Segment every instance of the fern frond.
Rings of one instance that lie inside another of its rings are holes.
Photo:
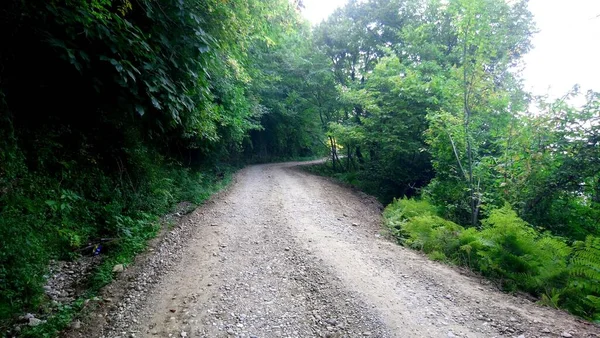
[[[574,246],[575,250],[571,261],[570,274],[577,280],[578,284],[593,293],[600,293],[600,238],[588,236],[584,242],[577,242]]]

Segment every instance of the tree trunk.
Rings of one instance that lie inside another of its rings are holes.
[[[593,199],[594,202],[596,203],[600,203],[600,176],[597,180],[595,188],[595,193]]]
[[[364,164],[364,158],[362,154],[360,146],[357,146],[355,151],[356,157],[360,165]]]
[[[329,136],[330,143],[331,149],[332,164],[334,172],[338,171],[337,170],[336,165],[336,159],[337,157],[335,144],[334,140],[332,136]]]
[[[346,163],[347,161],[346,171],[349,172],[350,170],[351,155],[350,146],[347,146],[347,159]]]
[[[467,40],[468,28],[465,33],[463,48],[463,94],[464,116],[464,125],[465,139],[467,147],[467,168],[471,215],[471,222],[472,226],[477,226],[479,203],[476,201],[473,172],[473,161],[472,146],[470,134],[470,122],[472,113],[470,109],[469,95],[470,85],[468,78],[467,63]]]

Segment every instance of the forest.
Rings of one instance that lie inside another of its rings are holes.
[[[7,0],[1,5],[0,100],[0,327],[4,332],[13,318],[27,311],[58,312],[50,330],[61,330],[79,305],[53,305],[43,293],[50,261],[77,259],[108,238],[100,254],[105,258],[86,285],[91,294],[110,282],[112,265],[130,261],[158,231],[158,219],[182,200],[200,204],[227,182],[232,172],[246,164],[291,159],[328,157],[327,163],[309,168],[315,173],[332,176],[379,198],[387,207],[384,213],[386,226],[400,244],[425,252],[431,259],[466,267],[491,279],[508,292],[527,292],[545,305],[563,309],[591,321],[600,321],[600,92],[581,92],[577,86],[556,101],[526,93],[520,73],[536,27],[525,0],[352,0],[314,27],[301,17],[302,1],[278,0],[83,0],[31,1]]]

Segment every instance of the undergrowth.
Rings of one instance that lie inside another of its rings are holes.
[[[22,337],[52,337],[67,325],[79,311],[84,300],[91,297],[113,278],[112,268],[116,264],[127,264],[146,247],[148,239],[153,238],[159,229],[159,217],[169,212],[175,203],[185,200],[199,205],[228,183],[233,168],[223,166],[201,167],[194,170],[169,161],[141,146],[131,151],[126,166],[122,166],[120,171],[102,170],[94,157],[90,163],[80,160],[47,161],[36,170],[17,147],[6,147],[2,157],[11,157],[10,166],[0,164],[0,189],[0,245],[0,330],[7,332],[19,316],[26,312],[36,313],[36,317],[47,320],[45,324],[34,327],[23,326]],[[88,292],[71,305],[53,303],[44,293],[42,288],[49,276],[48,267],[50,260],[72,260],[84,255],[90,255],[99,244],[102,262],[96,269],[88,282]]]
[[[571,245],[563,238],[540,232],[519,217],[509,205],[490,211],[488,218],[483,220],[481,228],[466,228],[438,216],[436,207],[424,200],[409,199],[405,198],[393,201],[383,212],[387,226],[402,245],[422,251],[434,260],[465,266],[498,282],[507,291],[524,291],[540,298],[541,303],[549,306],[566,309],[572,313],[590,320],[600,322],[600,238],[590,236],[584,241],[576,241]]]

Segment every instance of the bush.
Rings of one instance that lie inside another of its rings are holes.
[[[395,199],[385,208],[384,215],[389,222],[396,223],[407,220],[416,216],[432,216],[437,215],[437,208],[429,203],[428,201],[424,200],[410,199],[405,197],[401,199]]]
[[[403,243],[413,248],[416,248],[426,253],[430,253],[436,251],[443,253],[447,255],[451,255],[455,253],[459,245],[458,235],[465,229],[460,226],[452,222],[443,219],[437,216],[416,216],[411,218],[402,225],[402,230],[407,236]]]
[[[442,260],[453,255],[459,245],[458,236],[464,230],[461,226],[437,216],[437,208],[433,206],[428,202],[424,200],[419,200],[404,198],[400,199],[395,199],[391,204],[387,206],[384,212],[384,217],[388,226],[401,244],[429,253],[438,252],[433,256],[441,258],[440,254],[445,256]]]
[[[426,201],[405,198],[393,201],[386,209],[384,213],[385,222],[401,244],[427,253],[430,259],[465,265],[499,282],[504,289],[511,291],[522,290],[542,298],[541,302],[547,305],[564,308],[575,314],[589,319],[600,320],[600,239],[589,236],[585,241],[577,242],[571,247],[562,238],[540,233],[516,214],[509,205],[490,211],[488,218],[482,221],[482,229],[470,228],[466,229],[436,215],[437,209]]]
[[[562,293],[559,300],[559,304],[573,313],[600,322],[600,238],[588,236],[585,241],[581,241],[575,242],[573,247],[574,251],[572,258],[569,265],[569,274],[570,278],[569,283]]]
[[[489,218],[482,222],[484,226],[479,233],[479,240],[481,245],[478,251],[478,268],[484,274],[503,281],[503,286],[511,290],[522,289],[537,295],[545,287],[554,287],[552,280],[566,273],[566,261],[570,253],[569,247],[562,241],[555,238],[542,236],[518,216],[507,204],[502,208],[491,211]]]
[[[101,238],[114,238],[110,245],[104,245],[104,262],[90,282],[92,289],[97,289],[110,281],[112,277],[111,269],[114,264],[127,262],[144,249],[147,240],[155,235],[158,229],[158,216],[167,212],[175,202],[184,201],[200,204],[227,182],[229,169],[213,170],[193,170],[177,164],[167,164],[157,153],[146,148],[138,147],[123,163],[122,171],[116,173],[108,168],[103,170],[97,165],[90,165],[83,160],[60,163],[58,159],[44,159],[46,165],[38,170],[29,170],[12,162],[12,168],[0,162],[0,177],[17,177],[0,185],[0,238],[9,239],[0,241],[0,328],[14,316],[24,311],[35,311],[49,304],[42,288],[46,280],[47,266],[51,259],[69,260],[88,253],[80,250],[92,243],[98,243]],[[18,155],[20,151],[13,148],[17,155],[12,158],[26,158]],[[53,172],[46,169],[56,165],[58,169]]]

